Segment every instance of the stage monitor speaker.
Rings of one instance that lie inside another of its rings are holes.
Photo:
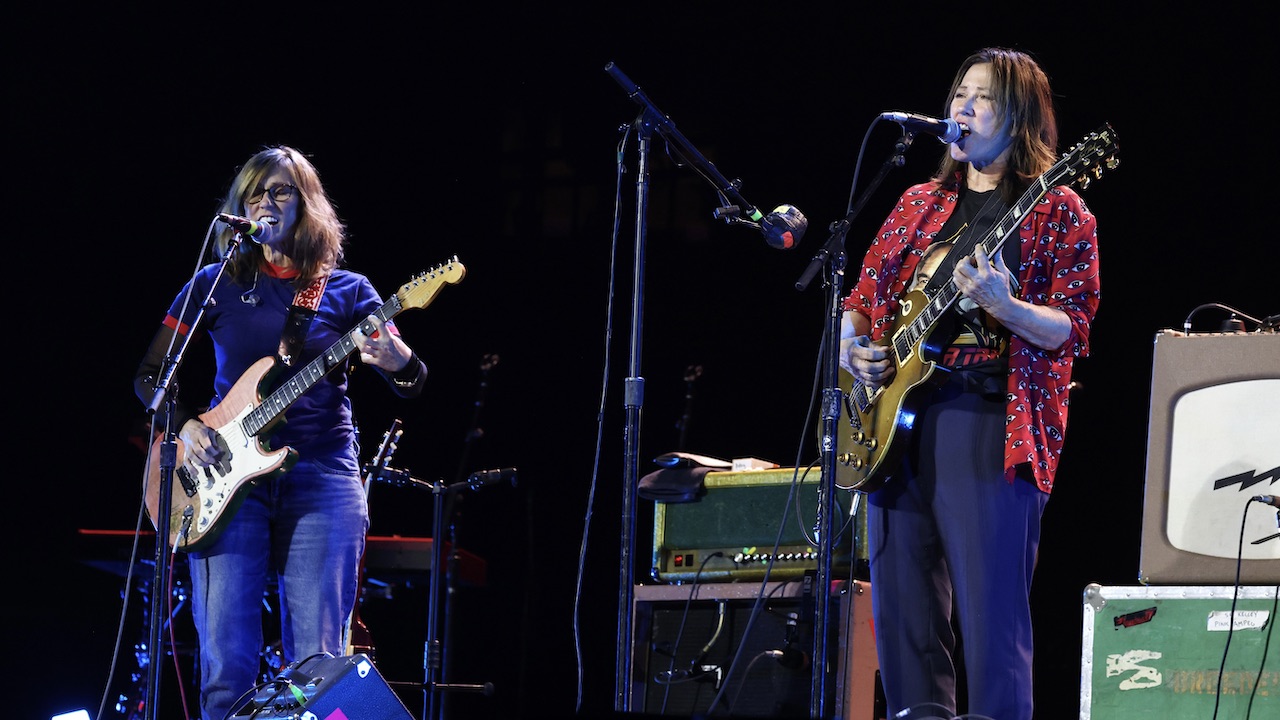
[[[1189,335],[1166,329],[1155,336],[1139,580],[1144,584],[1195,585],[1234,585],[1238,566],[1240,584],[1280,584],[1280,536],[1275,508],[1249,500],[1257,495],[1276,495],[1280,471],[1280,333],[1213,333]]]
[[[338,718],[349,720],[414,720],[412,715],[381,676],[369,657],[363,654],[335,657],[326,654],[291,664],[279,673],[274,681],[259,691],[248,705],[238,711],[231,718],[251,718],[255,720],[332,720]]]
[[[816,604],[806,581],[769,582],[764,590],[765,600],[752,628],[747,629],[762,583],[712,583],[696,585],[644,585],[636,586],[632,659],[632,711],[646,715],[756,717],[783,719],[810,717],[813,679],[811,661]],[[879,682],[870,606],[870,584],[858,581],[837,584],[839,594],[833,594],[830,611],[838,616],[829,619],[827,646],[835,673],[833,707],[839,720],[883,720],[885,708]],[[721,698],[715,709],[710,708],[717,695]]]

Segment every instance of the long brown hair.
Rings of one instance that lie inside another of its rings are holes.
[[[988,47],[977,51],[968,57],[957,71],[944,107],[944,117],[949,115],[951,102],[968,69],[977,64],[990,63],[993,82],[993,94],[997,112],[1006,118],[1013,137],[1007,170],[999,185],[1005,202],[1013,202],[1029,183],[1049,169],[1057,159],[1058,131],[1049,79],[1036,61],[1028,53],[1004,48]],[[963,163],[955,160],[945,152],[934,180],[949,184],[958,172],[963,179]]]
[[[299,288],[305,287],[314,278],[328,274],[342,263],[346,241],[345,228],[323,186],[317,170],[308,158],[296,149],[286,146],[272,146],[255,153],[240,169],[221,203],[221,212],[242,216],[246,214],[246,199],[275,169],[284,169],[290,176],[299,196],[298,220],[292,236],[275,246],[293,261],[300,273],[294,284]],[[263,257],[262,247],[250,242],[243,242],[229,263],[228,272],[235,280],[246,281],[252,277]],[[233,238],[233,231],[225,226],[215,240],[219,256],[224,255]]]

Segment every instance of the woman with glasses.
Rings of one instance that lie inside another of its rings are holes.
[[[291,147],[272,147],[256,153],[239,169],[221,206],[222,217],[235,216],[216,239],[220,258],[236,243],[222,275],[222,262],[206,265],[180,290],[138,369],[134,389],[149,406],[164,363],[197,320],[196,334],[211,339],[217,368],[206,412],[172,392],[172,427],[178,435],[179,449],[172,508],[184,500],[183,483],[231,482],[258,458],[254,448],[237,447],[234,437],[245,425],[238,419],[221,423],[216,419],[235,412],[263,381],[262,397],[287,382],[346,335],[363,363],[376,369],[399,397],[416,397],[422,391],[427,368],[390,323],[374,316],[384,303],[365,276],[343,268],[345,231],[310,159]],[[346,624],[357,597],[358,571],[368,520],[345,363],[339,362],[318,379],[300,378],[312,384],[287,407],[282,421],[257,435],[266,455],[290,448],[280,473],[266,474],[247,484],[210,525],[205,518],[175,517],[174,545],[188,551],[193,617],[199,640],[200,704],[204,720],[220,720],[246,704],[261,676],[264,644],[262,606],[270,575],[278,584],[283,662],[288,664],[322,652],[343,655]],[[274,358],[273,369],[261,374],[261,359]],[[199,318],[199,308],[212,287],[212,300]]]

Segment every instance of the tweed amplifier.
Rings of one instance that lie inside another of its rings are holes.
[[[661,582],[726,582],[763,579],[767,568],[771,579],[795,578],[817,569],[818,547],[815,543],[818,523],[817,502],[820,470],[775,469],[708,472],[704,478],[705,493],[694,502],[656,502],[654,516],[652,578]],[[840,514],[830,522],[837,540],[832,546],[832,568],[846,573],[853,568],[855,578],[865,579],[865,508],[860,494],[849,490],[835,489]],[[788,503],[794,477],[796,490],[792,503]],[[856,554],[859,563],[850,562]]]

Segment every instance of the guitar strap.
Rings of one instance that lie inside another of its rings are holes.
[[[998,188],[987,193],[964,192],[953,215],[938,236],[944,238],[959,235],[952,248],[940,262],[927,283],[925,292],[932,297],[952,276],[957,260],[971,255],[978,242],[984,238],[995,221],[1006,210]],[[976,206],[979,200],[983,200],[982,206]]]
[[[278,350],[278,356],[285,366],[292,366],[295,357],[302,348],[306,336],[317,312],[329,275],[316,278],[310,285],[297,292],[286,318]]]

